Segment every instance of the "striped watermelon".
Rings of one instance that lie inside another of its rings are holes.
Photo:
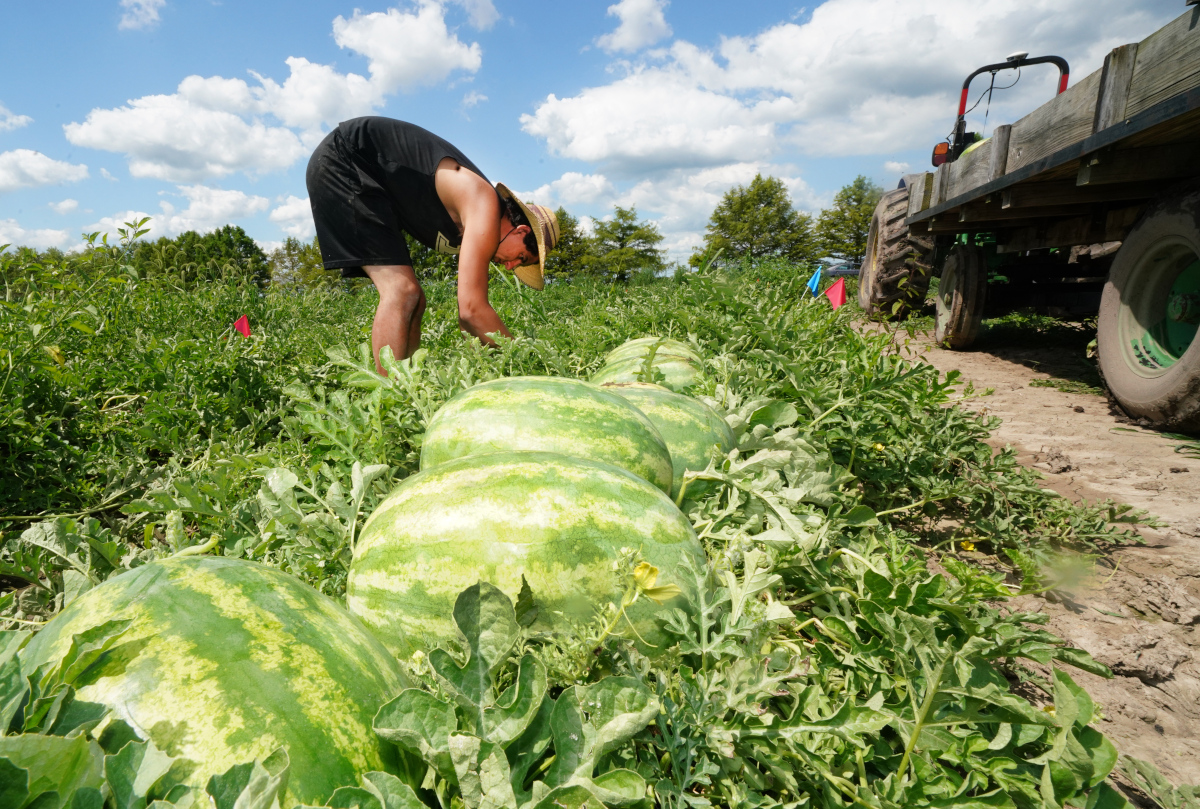
[[[680,564],[688,556],[702,570],[705,556],[690,523],[663,492],[633,474],[609,464],[548,453],[514,452],[464,458],[424,470],[402,482],[373,512],[357,541],[348,580],[348,606],[392,650],[403,655],[456,637],[451,615],[457,594],[480,580],[494,584],[515,600],[524,574],[540,606],[537,628],[552,630],[563,620],[555,612],[580,620],[591,618],[598,608],[620,599],[623,588],[612,569],[622,547],[640,549],[643,558],[660,569],[659,584],[676,583],[684,593],[668,604],[691,611],[696,595],[694,579]],[[661,648],[665,639],[660,623],[666,608],[642,599],[628,612],[640,636]]]
[[[673,462],[674,472],[672,495],[678,496],[683,474],[687,470],[701,471],[707,467],[712,456],[714,447],[718,447],[721,454],[726,454],[736,446],[734,435],[725,420],[709,406],[693,398],[676,393],[657,385],[642,383],[614,383],[605,387],[624,397],[641,410],[655,425],[666,442]],[[702,480],[689,484],[688,494],[698,494],[707,489]]]
[[[622,397],[584,381],[551,377],[514,377],[494,380],[473,387],[455,396],[436,412],[428,425],[422,445],[421,468],[427,469],[458,458],[507,451],[543,451],[606,462],[619,466],[669,492],[672,480],[672,462],[665,443],[649,419]]]
[[[96,676],[78,690],[79,699],[107,704],[117,716],[151,738],[159,748],[197,764],[186,782],[203,789],[210,776],[241,762],[265,757],[281,746],[287,747],[291,763],[286,805],[323,804],[336,787],[357,784],[362,773],[383,769],[390,758],[371,728],[375,711],[406,685],[395,660],[344,607],[278,569],[235,559],[199,556],[163,560],[125,572],[79,597],[32,639],[22,656],[33,667],[66,654],[73,635],[110,620],[133,619],[131,626]]]
[[[685,358],[668,355],[660,356],[656,354],[653,364],[654,369],[663,374],[662,385],[676,391],[683,391],[693,387],[701,380],[702,372],[698,363]],[[644,368],[645,356],[627,358],[605,366],[591,376],[591,382],[598,384],[638,382]]]
[[[629,340],[609,353],[605,358],[605,365],[614,364],[623,360],[634,358],[644,359],[652,347],[657,346],[655,353],[656,357],[674,357],[686,359],[699,365],[702,361],[702,357],[688,344],[668,338],[655,337],[651,336]]]

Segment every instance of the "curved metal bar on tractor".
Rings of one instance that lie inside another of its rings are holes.
[[[1063,93],[1067,88],[1070,70],[1068,62],[1063,58],[1056,56],[1042,56],[1044,57],[1025,58],[1013,60],[981,67],[967,77],[963,84],[958,114],[960,118],[965,116],[970,84],[974,78],[984,73],[996,72],[1006,69],[1015,69],[1023,66],[1050,63],[1056,65],[1060,71],[1060,79],[1057,94]]]

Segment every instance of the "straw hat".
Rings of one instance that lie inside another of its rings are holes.
[[[560,237],[559,223],[554,212],[547,207],[534,204],[526,204],[516,197],[511,190],[501,183],[497,183],[496,188],[500,197],[513,199],[524,214],[532,227],[538,246],[538,262],[520,266],[515,269],[515,274],[518,279],[530,287],[539,290],[544,289],[544,266],[547,252],[555,247]]]

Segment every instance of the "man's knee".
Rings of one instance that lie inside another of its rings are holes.
[[[424,306],[424,293],[411,268],[391,267],[364,267],[376,287],[380,296],[380,307],[410,316]]]

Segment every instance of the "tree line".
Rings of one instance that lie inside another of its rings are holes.
[[[795,209],[784,183],[779,178],[759,174],[746,186],[738,185],[728,190],[710,216],[703,240],[686,263],[695,268],[717,259],[727,264],[776,260],[805,265],[824,258],[857,261],[864,255],[869,224],[882,189],[861,175],[837,192],[831,206],[814,216]],[[307,288],[353,286],[361,282],[342,280],[339,271],[323,269],[317,240],[305,241],[291,237],[267,254],[240,226],[228,225],[209,233],[186,232],[176,237],[138,242],[128,262],[144,275],[167,277],[183,286],[237,276],[263,286],[269,283]],[[661,232],[653,222],[639,218],[636,208],[616,207],[610,217],[593,221],[588,233],[578,218],[562,207],[557,208],[561,235],[558,246],[546,256],[546,275],[552,279],[591,276],[621,282],[640,275],[655,276],[670,270]],[[422,279],[449,278],[457,272],[456,257],[440,254],[407,236],[414,269]]]

